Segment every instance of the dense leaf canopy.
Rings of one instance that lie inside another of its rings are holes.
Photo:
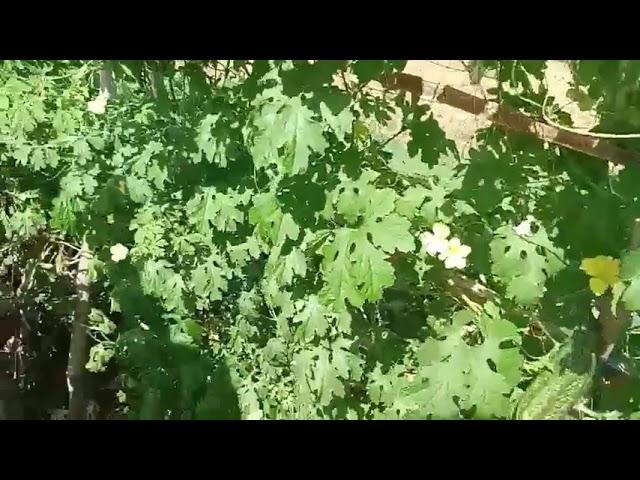
[[[85,245],[90,251],[91,308],[84,327],[92,345],[86,361],[87,376],[115,378],[119,413],[134,418],[351,419],[510,418],[519,395],[544,366],[545,354],[575,328],[592,328],[594,309],[606,297],[615,308],[640,309],[640,251],[631,239],[633,220],[640,215],[640,178],[635,164],[613,169],[606,162],[523,135],[509,134],[492,126],[477,133],[473,149],[463,153],[444,135],[427,106],[411,104],[402,93],[369,88],[372,82],[403,69],[406,61],[2,61],[0,74],[0,322],[8,323],[26,309],[42,337],[70,336],[76,308],[77,251]],[[582,107],[597,112],[601,131],[628,133],[640,128],[640,63],[633,61],[571,61],[574,80],[570,93]],[[537,118],[543,115],[570,129],[570,120],[547,90],[544,61],[482,61],[473,72],[497,77],[499,101]],[[617,389],[603,387],[591,414],[626,419],[640,408],[636,383]],[[24,395],[44,390],[45,346],[26,342]],[[618,348],[637,356],[638,340],[634,323],[618,343]],[[621,147],[634,150],[640,139],[613,138]],[[53,407],[37,405],[31,414],[40,418]]]

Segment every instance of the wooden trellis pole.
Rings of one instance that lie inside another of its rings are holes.
[[[417,103],[419,99],[425,97],[434,98],[439,102],[475,115],[486,115],[491,122],[507,130],[530,134],[542,140],[617,164],[625,164],[636,163],[640,166],[640,152],[623,149],[606,140],[601,139],[564,130],[540,121],[535,120],[524,114],[508,107],[464,92],[450,86],[445,86],[441,89],[435,88],[418,76],[404,73],[397,73],[383,79],[383,84],[386,88],[402,90],[411,93],[413,103]]]

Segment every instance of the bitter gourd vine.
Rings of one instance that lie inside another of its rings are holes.
[[[405,61],[237,61],[4,61],[0,63],[0,247],[2,292],[14,299],[0,313],[9,317],[25,306],[40,320],[33,328],[71,330],[78,248],[85,244],[90,251],[91,307],[85,330],[92,344],[85,368],[93,375],[117,371],[119,412],[131,418],[188,419],[447,419],[566,418],[580,402],[609,418],[631,418],[640,407],[636,383],[619,393],[591,365],[599,353],[596,341],[576,359],[575,335],[592,326],[596,299],[609,298],[613,309],[639,310],[640,252],[628,248],[631,222],[639,214],[637,166],[615,169],[581,154],[489,127],[477,132],[474,147],[462,153],[444,133],[428,107],[407,102],[404,95],[369,88],[370,83],[405,68]],[[602,127],[613,131],[633,128],[640,71],[638,62],[572,62],[574,97],[603,116]],[[546,89],[545,62],[481,61],[473,75],[496,75],[501,101],[532,115],[544,99],[557,122],[568,121]],[[637,349],[633,323],[616,345],[620,352]],[[573,340],[548,357],[557,331]],[[99,82],[105,67],[113,77],[108,89]],[[627,90],[624,99],[614,89],[623,76]],[[23,383],[24,391],[37,388],[37,378]],[[638,148],[633,139],[623,139],[625,148]],[[601,113],[614,106],[615,121]]]

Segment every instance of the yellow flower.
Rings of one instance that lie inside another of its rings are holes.
[[[589,284],[590,288],[595,295],[599,296],[606,292],[607,289],[620,281],[619,274],[620,261],[609,256],[603,256],[601,255],[596,257],[583,259],[580,269],[590,276]]]

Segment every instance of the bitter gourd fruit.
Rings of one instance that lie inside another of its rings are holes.
[[[530,420],[541,419],[568,419],[573,418],[571,414],[573,408],[589,391],[592,385],[596,364],[596,357],[594,353],[595,341],[594,335],[586,331],[575,331],[571,338],[549,355],[549,367],[539,374],[527,388],[517,404],[514,415],[514,419]]]

